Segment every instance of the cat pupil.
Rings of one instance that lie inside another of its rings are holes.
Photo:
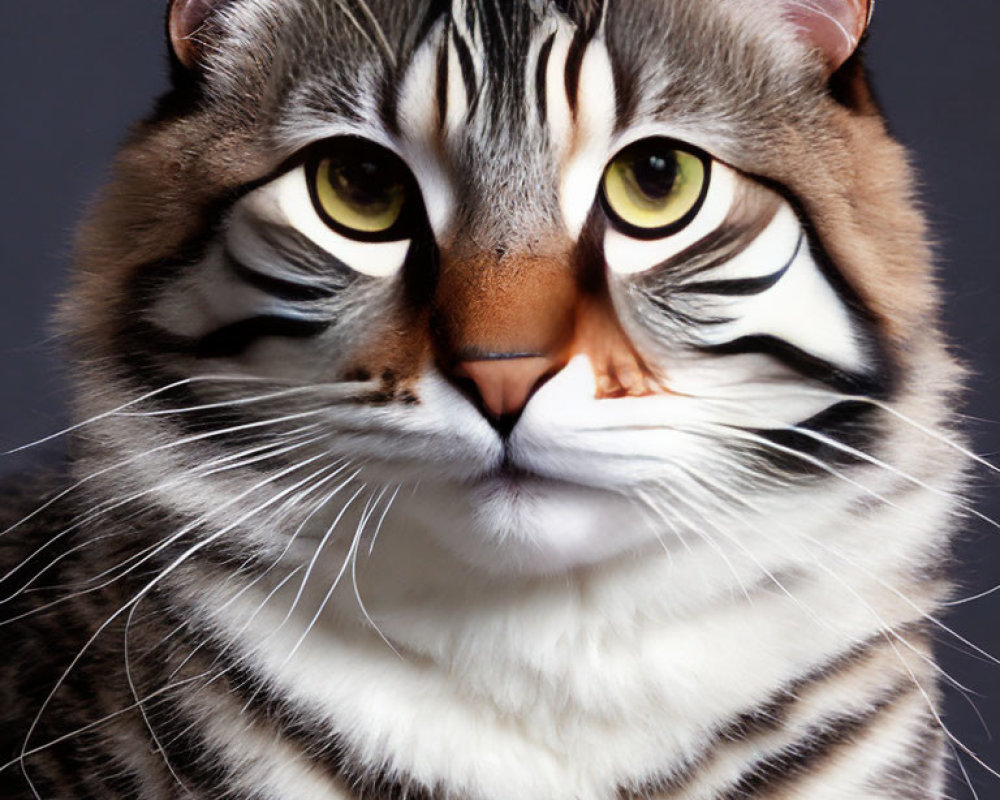
[[[671,154],[670,157],[654,154],[635,159],[632,168],[636,182],[643,194],[650,198],[661,199],[670,195],[675,188],[679,175],[679,164],[675,154]]]
[[[335,177],[339,194],[353,206],[370,210],[374,212],[388,208],[392,202],[394,191],[398,186],[392,175],[376,163],[369,161],[352,164],[341,164],[336,168]]]

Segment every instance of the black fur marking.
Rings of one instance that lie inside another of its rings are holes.
[[[867,373],[854,373],[844,370],[825,360],[812,355],[779,338],[768,335],[750,335],[724,344],[700,347],[706,353],[723,356],[731,355],[760,354],[769,356],[806,377],[815,380],[843,393],[869,396],[873,398],[885,398],[889,392],[885,376],[877,368]]]
[[[358,382],[362,383],[372,381],[372,374],[368,369],[362,368],[354,368],[346,373],[343,379],[348,382]]]
[[[547,97],[547,72],[552,51],[557,35],[553,32],[543,44],[539,52],[535,80],[535,91],[539,117],[544,125],[547,121],[548,110]]]
[[[447,46],[442,46],[439,50],[437,60],[435,77],[436,87],[435,91],[437,104],[438,130],[442,131],[446,125],[447,115],[449,72],[449,51]]]
[[[901,377],[898,363],[891,355],[885,336],[884,324],[865,304],[860,295],[847,280],[823,245],[819,233],[800,199],[786,187],[769,179],[757,176],[758,180],[782,196],[792,207],[804,228],[814,262],[847,309],[865,341],[871,378],[862,383],[868,385],[873,398],[888,399],[894,394]]]
[[[804,237],[800,237],[799,242],[794,253],[787,263],[779,270],[769,275],[752,278],[696,282],[679,286],[674,292],[693,294],[710,294],[724,296],[751,296],[758,295],[774,287],[789,271],[801,251]]]
[[[865,458],[847,451],[854,450],[863,453],[877,440],[881,432],[877,423],[880,416],[878,408],[867,403],[852,401],[846,401],[835,405],[798,425],[804,431],[788,430],[759,430],[754,433],[780,446],[794,451],[831,467],[866,463]],[[792,455],[768,450],[767,455],[778,462],[784,470],[795,472],[815,472],[819,474],[829,474],[824,470]],[[825,442],[817,437],[823,437],[837,443],[845,449]]]
[[[456,50],[466,91],[466,95],[468,106],[468,113],[470,117],[474,114],[480,94],[480,88],[477,83],[473,58],[463,38],[453,29],[451,38]]]
[[[209,635],[199,641],[199,646],[206,657],[221,670],[226,682],[219,689],[238,701],[248,715],[270,731],[277,733],[334,782],[351,787],[353,796],[374,800],[432,800],[439,795],[403,776],[393,775],[385,771],[374,771],[353,754],[342,738],[324,721],[305,708],[298,707],[276,691],[264,676],[252,670],[238,654]]]
[[[904,681],[889,689],[867,711],[828,718],[814,726],[809,736],[792,746],[761,760],[734,785],[720,796],[718,800],[748,800],[767,797],[806,776],[815,772],[841,748],[852,744],[886,712],[898,702],[918,689],[910,681]]]
[[[261,339],[273,337],[299,339],[313,338],[322,334],[331,327],[329,322],[302,320],[272,316],[261,316],[228,325],[202,338],[195,347],[194,353],[198,359],[212,359],[235,358],[242,355],[253,345]]]
[[[577,114],[579,103],[580,80],[582,65],[586,50],[592,40],[586,28],[579,28],[575,33],[570,45],[565,66],[565,89],[569,105],[574,118]]]
[[[699,755],[681,769],[671,774],[648,782],[643,786],[622,789],[619,793],[620,800],[644,800],[650,797],[669,797],[682,796],[685,790],[722,750],[733,743],[749,741],[781,730],[800,701],[803,693],[834,679],[852,669],[864,666],[886,645],[886,636],[880,633],[857,645],[803,677],[790,682],[787,686],[766,698],[756,707],[739,715],[728,724],[716,731],[712,743]],[[817,732],[826,729],[826,724],[837,720],[817,720],[813,727]],[[894,697],[897,686],[883,691],[883,699]],[[726,794],[727,800],[735,800],[754,795]]]
[[[238,259],[227,249],[224,253],[225,265],[231,270],[244,282],[270,295],[280,299],[295,302],[309,302],[329,298],[335,296],[336,292],[323,287],[304,284],[286,280],[263,274],[252,269]]]

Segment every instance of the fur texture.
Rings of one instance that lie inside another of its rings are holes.
[[[839,67],[811,26],[827,4],[717,0],[514,1],[234,0],[197,6],[199,25],[175,26],[177,87],[123,147],[115,177],[80,238],[79,269],[61,319],[73,339],[78,419],[67,476],[5,504],[3,610],[16,650],[0,675],[0,793],[9,798],[419,798],[477,800],[708,800],[820,798],[935,800],[944,796],[945,752],[931,634],[949,586],[943,573],[964,477],[951,419],[961,374],[943,345],[929,251],[905,156],[873,104],[859,55]],[[413,175],[413,223],[398,240],[374,242],[325,224],[307,190],[315,154],[359,139],[394,153]],[[642,140],[670,141],[703,157],[711,174],[700,207],[680,232],[638,236],[601,204],[602,176],[615,155]],[[549,366],[518,415],[493,420],[466,363],[531,355]],[[852,1],[840,11],[863,28],[865,7]]]

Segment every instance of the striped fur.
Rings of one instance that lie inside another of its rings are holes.
[[[781,0],[420,0],[232,0],[191,5],[198,28],[177,47],[176,88],[124,147],[112,185],[81,236],[79,275],[62,317],[75,351],[78,426],[67,474],[4,502],[0,607],[15,653],[0,671],[0,793],[6,798],[568,800],[937,800],[944,796],[947,736],[938,717],[937,616],[950,588],[943,571],[963,484],[963,456],[951,430],[960,374],[940,336],[929,253],[904,157],[874,108],[860,61],[815,52],[814,5]],[[315,209],[306,183],[317,153],[347,138],[375,143],[403,159],[420,194],[404,239],[373,243],[333,229]],[[598,198],[602,172],[618,151],[649,136],[679,141],[712,163],[703,205],[684,230],[655,239],[619,227]],[[519,417],[492,420],[461,362],[494,356],[544,357],[552,363]]]

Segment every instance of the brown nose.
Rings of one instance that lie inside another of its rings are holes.
[[[472,380],[487,411],[498,419],[520,414],[533,393],[555,369],[557,363],[548,357],[523,356],[500,356],[484,360],[464,361],[459,365],[458,373]]]

